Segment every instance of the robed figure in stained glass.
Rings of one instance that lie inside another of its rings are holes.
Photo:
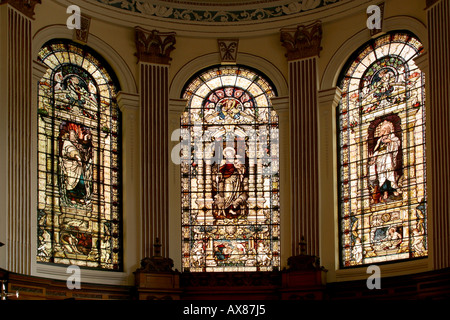
[[[232,147],[226,147],[223,152],[225,162],[217,170],[217,166],[213,171],[213,197],[214,199],[213,214],[216,219],[222,219],[226,218],[231,219],[246,215],[249,183],[248,184],[247,170],[245,165],[240,158]]]
[[[400,190],[398,183],[399,177],[398,170],[401,163],[396,160],[400,157],[401,160],[401,140],[394,133],[394,126],[392,122],[385,120],[376,127],[375,134],[376,143],[374,147],[369,146],[369,175],[370,173],[369,184],[372,189],[372,199],[374,203],[386,202],[391,194],[395,197],[399,196]]]
[[[406,32],[391,32],[370,41],[349,62],[341,81],[342,97],[339,108],[340,173],[341,177],[340,194],[340,212],[341,266],[347,267],[427,256],[426,212],[425,101],[425,77],[414,61],[423,51],[423,46],[415,36]]]
[[[90,202],[92,173],[92,147],[91,134],[89,129],[73,123],[68,123],[62,122],[60,130],[59,142],[60,150],[61,191],[65,198],[67,204],[87,204]]]

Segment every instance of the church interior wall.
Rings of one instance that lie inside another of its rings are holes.
[[[217,42],[217,38],[238,38],[238,61],[245,61],[247,65],[277,76],[279,95],[276,100],[280,105],[274,105],[279,115],[281,136],[286,140],[282,142],[281,151],[282,242],[282,268],[287,266],[287,260],[291,255],[290,202],[299,200],[291,197],[289,138],[288,85],[288,63],[280,39],[280,25],[252,34],[229,33],[224,36],[220,33],[198,34],[187,31],[176,36],[175,49],[172,53],[169,70],[170,97],[168,123],[169,137],[179,126],[179,117],[186,103],[180,96],[183,83],[201,69],[220,63]],[[132,98],[121,111],[126,115],[123,121],[124,162],[124,186],[129,191],[124,191],[123,201],[124,245],[124,271],[119,273],[96,271],[87,271],[87,282],[130,286],[134,284],[134,272],[139,266],[141,255],[140,197],[145,197],[140,191],[140,118],[138,97],[139,87],[139,68],[134,37],[135,29],[123,21],[107,20],[101,14],[98,19],[94,14],[91,21],[87,45],[97,49],[102,56],[110,63],[122,85],[123,93]],[[319,125],[319,145],[318,149],[320,182],[320,256],[322,265],[327,269],[327,283],[366,279],[366,268],[340,270],[338,261],[337,190],[338,173],[336,167],[337,156],[336,139],[335,105],[327,104],[318,107]],[[352,52],[371,38],[366,26],[367,12],[353,10],[346,15],[339,11],[338,17],[333,17],[333,11],[326,11],[320,54],[317,58],[319,98],[323,92],[336,89],[338,75]],[[386,0],[384,11],[385,31],[399,29],[413,29],[427,48],[427,40],[425,1]],[[65,28],[67,17],[65,1],[44,1],[36,6],[32,27],[34,52],[53,34],[51,30],[60,37],[71,39],[72,31]],[[169,167],[169,199],[170,234],[169,252],[176,268],[181,270],[181,222],[178,218],[180,198],[180,167],[170,162]],[[397,276],[433,270],[433,263],[428,259],[400,262],[382,266],[382,273],[388,276]],[[38,266],[34,263],[31,275],[62,280],[67,277],[64,267]],[[1,233],[7,233],[5,213],[0,215]],[[356,1],[360,9],[379,1]],[[7,257],[2,251],[0,267],[5,268]],[[177,141],[166,141],[170,153]],[[0,60],[5,60],[5,54],[0,46]],[[4,186],[0,186],[0,193],[4,194]],[[5,104],[4,99],[0,97],[2,108]],[[0,88],[5,81],[2,75]],[[2,177],[7,174],[2,167]],[[2,132],[2,137],[11,133]],[[160,28],[155,22],[154,29]],[[434,232],[430,227],[429,236]],[[0,240],[5,243],[3,235]],[[8,161],[3,159],[2,164]]]

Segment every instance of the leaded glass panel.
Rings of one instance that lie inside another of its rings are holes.
[[[96,54],[85,47],[65,41],[52,41],[43,46],[39,53],[39,60],[49,68],[39,83],[38,118],[38,238],[37,261],[50,263],[69,264],[93,268],[117,270],[121,269],[120,163],[120,115],[115,96],[118,88],[105,64]]]
[[[342,97],[338,110],[339,181],[340,229],[340,249],[342,266],[346,267],[399,260],[426,256],[428,251],[427,231],[425,149],[425,106],[424,75],[414,62],[414,58],[422,53],[423,48],[417,37],[405,32],[385,34],[367,44],[350,63],[341,81]]]
[[[271,105],[270,99],[275,95],[272,86],[258,74],[248,69],[237,66],[224,66],[210,69],[202,73],[187,85],[184,98],[188,100],[188,105],[181,118],[181,155],[182,259],[183,270],[193,272],[210,271],[214,272],[233,271],[270,271],[279,269],[280,259],[280,243],[278,118]]]

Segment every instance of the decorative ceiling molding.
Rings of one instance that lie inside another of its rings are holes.
[[[287,50],[286,56],[289,61],[311,57],[319,55],[321,49],[322,29],[322,23],[318,21],[306,26],[302,25],[295,28],[287,28],[281,29],[281,35],[280,39],[283,45]]]
[[[161,64],[169,64],[170,60],[171,60],[170,53],[175,49],[174,45],[176,42],[175,36],[175,32],[170,32],[164,33],[157,30],[149,31],[140,27],[135,27],[135,42],[137,51],[136,55],[139,62],[143,62]]]
[[[34,15],[34,9],[36,5],[37,4],[41,4],[41,0],[0,0],[0,4],[4,4],[7,3],[14,7],[16,9],[21,12],[28,17],[32,19],[33,19]]]
[[[261,21],[269,19],[289,16],[303,12],[309,11],[340,2],[343,0],[306,0],[262,1],[245,1],[234,6],[240,10],[230,9],[232,5],[224,6],[220,2],[210,3],[206,9],[205,3],[196,3],[196,1],[190,1],[184,5],[177,2],[165,1],[135,0],[89,0],[92,2],[98,2],[104,4],[123,10],[135,13],[139,13],[145,16],[150,17],[165,18],[170,20],[188,22],[215,23],[243,22],[254,21]],[[254,3],[250,7],[248,3]]]

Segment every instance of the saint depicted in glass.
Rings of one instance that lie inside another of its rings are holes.
[[[192,272],[207,271],[269,271],[279,269],[280,260],[279,181],[278,118],[271,105],[270,98],[274,96],[274,89],[263,77],[246,68],[235,66],[222,66],[205,71],[193,79],[185,89],[184,98],[188,100],[188,105],[181,118],[181,158],[183,270]]]
[[[425,107],[424,76],[413,60],[422,53],[423,47],[417,38],[409,33],[399,32],[384,35],[372,41],[360,50],[357,56],[349,64],[341,81],[342,97],[339,107],[340,187],[340,225],[341,263],[345,267],[427,256],[425,141]]]
[[[70,264],[95,268],[117,270],[121,269],[120,216],[120,168],[119,145],[120,129],[119,123],[120,115],[115,99],[117,88],[112,74],[98,56],[86,48],[66,41],[52,41],[43,46],[39,53],[39,60],[49,67],[39,83],[38,126],[38,179],[39,183],[38,202],[38,244],[37,261]]]

